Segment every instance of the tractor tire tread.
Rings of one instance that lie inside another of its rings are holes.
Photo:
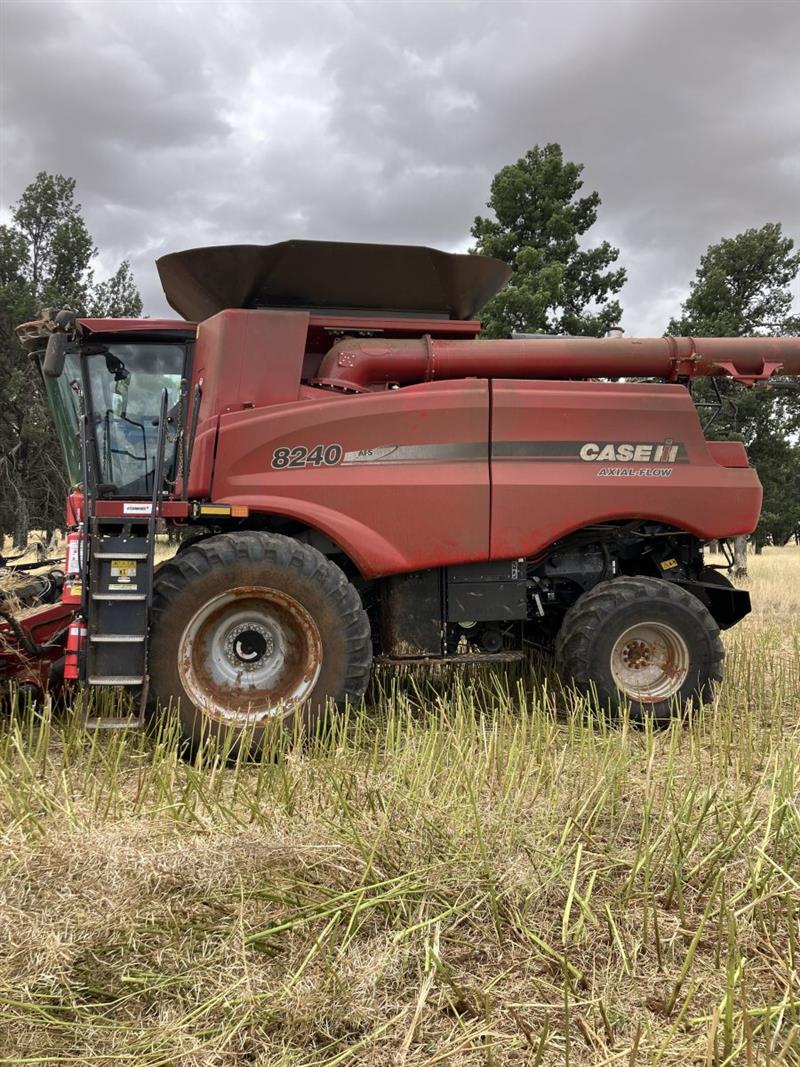
[[[686,590],[665,580],[646,576],[616,578],[604,581],[580,597],[565,613],[555,644],[555,656],[562,675],[570,679],[580,692],[588,693],[592,691],[597,669],[592,662],[592,648],[596,638],[614,611],[640,601],[650,601],[655,597],[690,614],[705,634],[709,652],[703,665],[703,689],[721,681],[724,650],[717,626],[700,600]],[[668,718],[668,712],[656,713],[655,718]]]
[[[313,585],[318,593],[335,612],[346,655],[346,666],[334,701],[359,700],[366,690],[372,666],[372,641],[370,624],[359,593],[339,567],[314,547],[284,535],[259,531],[238,531],[213,536],[192,545],[160,566],[154,585],[152,608],[152,622],[155,629],[163,613],[194,583],[207,577],[210,573],[243,564],[252,566],[265,565],[290,573]]]

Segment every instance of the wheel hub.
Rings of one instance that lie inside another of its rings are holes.
[[[668,700],[680,691],[689,673],[690,659],[688,648],[684,639],[673,627],[661,622],[644,622],[631,627],[619,636],[611,651],[611,671],[616,687],[630,699],[646,703]]]
[[[231,723],[247,723],[288,714],[309,696],[318,679],[322,661],[322,645],[318,629],[311,615],[297,600],[280,590],[258,587],[234,588],[210,600],[195,614],[183,632],[179,646],[179,671],[184,688],[196,707],[201,708],[212,718]]]
[[[652,653],[650,645],[643,641],[639,640],[631,640],[626,644],[622,650],[622,658],[625,664],[632,670],[640,670],[646,666],[651,661]]]
[[[225,639],[225,652],[230,663],[236,666],[241,665],[246,670],[251,671],[257,669],[264,659],[273,656],[275,649],[275,640],[270,630],[264,625],[257,623],[248,624],[244,623],[234,627]]]

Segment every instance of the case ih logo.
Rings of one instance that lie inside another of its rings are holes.
[[[585,462],[638,463],[670,464],[685,461],[685,451],[682,444],[668,440],[661,442],[587,442],[580,447],[579,458]]]

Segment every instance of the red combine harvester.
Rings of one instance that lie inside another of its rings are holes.
[[[76,319],[70,311],[50,312],[18,332],[45,384],[73,487],[67,504],[68,550],[64,572],[35,585],[26,611],[0,619],[0,675],[37,688],[69,681],[134,690],[142,710],[177,702],[188,740],[204,727],[252,730],[256,740],[269,723],[303,714],[310,723],[325,705],[362,697],[374,660],[397,664],[506,662],[521,658],[528,644],[554,648],[560,672],[603,705],[661,717],[711,693],[723,665],[719,633],[749,612],[749,597],[703,561],[703,543],[750,533],[758,520],[762,489],[740,443],[707,441],[688,388],[697,376],[727,377],[749,386],[777,374],[800,374],[800,339],[564,338],[479,339],[478,309],[508,280],[509,269],[496,260],[409,247],[293,241],[275,245],[198,249],[165,256],[157,263],[164,289],[181,321]],[[155,566],[156,532],[178,526],[185,535],[173,560]]]

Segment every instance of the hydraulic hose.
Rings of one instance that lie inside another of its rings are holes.
[[[61,648],[60,644],[54,641],[41,645],[25,632],[13,615],[0,609],[0,619],[6,622],[20,644],[30,655],[36,658],[42,658],[49,652]],[[67,630],[66,626],[53,637],[59,637]]]

